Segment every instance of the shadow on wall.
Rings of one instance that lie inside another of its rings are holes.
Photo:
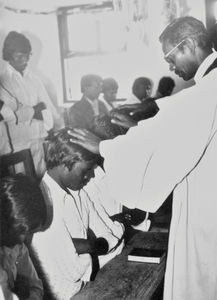
[[[41,41],[37,36],[32,33],[28,31],[23,31],[22,33],[30,40],[32,48],[32,52],[33,54],[29,62],[29,68],[32,70],[34,70],[34,73],[40,78],[44,85],[48,93],[48,94],[52,101],[56,108],[57,106],[58,108],[57,100],[57,96],[55,87],[51,80],[39,69],[37,67],[39,63],[40,59],[43,49],[43,45]]]

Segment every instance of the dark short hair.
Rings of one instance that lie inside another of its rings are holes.
[[[111,124],[112,116],[113,115],[108,115],[103,114],[99,115],[94,118],[92,126],[91,131],[102,139],[104,140],[108,139],[112,139],[117,136],[120,135],[124,134],[128,131],[126,129],[116,124],[112,123]]]
[[[27,234],[33,231],[40,231],[43,227],[46,221],[46,208],[43,196],[37,182],[31,178],[27,176],[21,174],[13,176],[6,177],[1,179],[0,184],[0,246],[7,246],[11,247],[20,242],[18,237],[22,234]]]
[[[175,86],[175,81],[170,77],[165,76],[161,78],[158,85],[158,89],[157,90],[162,94],[160,95],[167,96],[171,93]]]
[[[117,81],[113,78],[105,78],[104,80],[103,78],[102,91],[104,93],[109,90],[116,90],[118,89],[118,85]]]
[[[99,155],[94,154],[77,144],[71,142],[71,136],[68,132],[71,128],[64,128],[59,131],[52,136],[48,142],[46,153],[46,165],[48,170],[61,165],[65,165],[70,171],[75,163],[79,161],[85,161],[89,162],[92,161],[97,163],[98,159],[99,159]]]
[[[82,94],[84,92],[85,88],[91,86],[93,82],[97,82],[102,81],[102,79],[99,75],[93,74],[87,74],[83,76],[82,76],[80,84]]]
[[[32,50],[32,48],[29,40],[22,34],[15,31],[11,31],[6,37],[4,41],[2,53],[3,57],[4,60],[9,61],[11,58],[14,52],[17,51],[23,53],[30,53]]]
[[[185,16],[187,17],[181,17],[176,19],[167,26],[161,34],[159,38],[160,42],[162,43],[167,41],[168,42],[173,45],[177,44],[183,40],[190,37],[197,41],[198,45],[201,49],[207,50],[211,50],[212,48],[212,44],[207,31],[203,23],[199,20],[195,18],[190,16]]]
[[[132,90],[133,94],[137,94],[137,91],[141,85],[147,86],[151,85],[152,87],[152,80],[146,77],[138,77],[140,78],[136,78],[133,83],[132,88]]]

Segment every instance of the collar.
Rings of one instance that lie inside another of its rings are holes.
[[[53,195],[54,192],[56,197],[53,198],[52,196],[53,201],[58,198],[60,199],[64,199],[67,194],[67,192],[63,189],[60,186],[48,173],[47,171],[46,171],[42,179],[44,183],[48,186],[50,191]]]
[[[141,101],[136,95],[132,93],[130,97],[129,98],[129,104],[132,104],[141,103]]]
[[[23,76],[19,73],[21,72],[19,72],[7,62],[6,65],[6,69],[8,73],[10,76],[11,77],[12,77],[14,73],[15,75],[20,77],[21,78],[25,77],[29,75],[30,75],[30,71],[28,69],[24,70]]]
[[[114,106],[112,102],[108,102],[104,97],[104,95],[101,97],[103,98],[98,100],[101,101],[110,108],[114,108]]]
[[[71,196],[76,197],[80,194],[80,191],[74,191],[68,188],[69,193],[62,188],[60,186],[48,173],[47,170],[44,175],[42,180],[49,188],[51,192],[55,194],[55,198],[52,197],[53,200],[58,198],[63,199],[68,195],[70,194]]]
[[[92,100],[85,96],[86,100],[92,105],[93,105],[97,103],[98,103],[98,99],[96,99]]]
[[[202,79],[204,75],[204,74],[208,68],[214,61],[217,57],[217,53],[215,50],[214,52],[210,54],[210,55],[206,57],[204,61],[202,62],[197,71],[194,77],[194,79],[196,83]]]

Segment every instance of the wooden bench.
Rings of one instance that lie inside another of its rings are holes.
[[[167,249],[168,237],[168,233],[154,232],[139,232],[128,243],[121,254],[112,260],[99,271],[94,281],[89,283],[83,290],[73,297],[73,300],[83,300],[87,299],[96,300],[117,300],[121,299],[136,300],[148,300],[152,299],[155,300],[162,299],[163,284],[166,261],[166,254],[159,264],[132,262],[127,261],[127,256],[133,247],[140,247],[160,249]]]

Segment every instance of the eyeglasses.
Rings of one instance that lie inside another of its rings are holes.
[[[170,56],[173,51],[174,53],[174,50],[178,48],[185,40],[184,38],[181,42],[180,42],[168,52],[167,52],[164,56],[165,59],[169,57],[169,54]]]
[[[18,60],[29,60],[32,55],[32,53],[27,53],[19,52],[15,52],[14,55],[15,59]]]

